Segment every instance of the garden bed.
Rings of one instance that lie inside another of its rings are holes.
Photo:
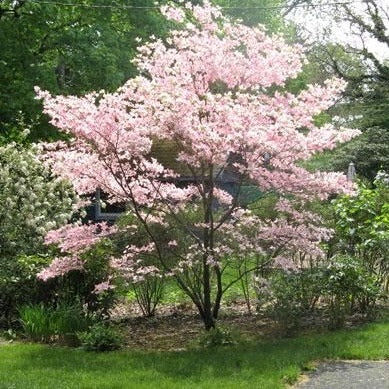
[[[124,348],[143,350],[159,350],[180,351],[197,346],[200,338],[204,333],[204,328],[201,319],[194,308],[189,304],[165,304],[160,307],[155,317],[142,317],[139,309],[136,304],[129,304],[121,303],[116,306],[112,313],[112,319],[120,328],[124,336]],[[234,301],[222,310],[218,323],[220,327],[230,329],[242,341],[254,341],[264,338],[280,338],[296,334],[296,332],[288,334],[273,321],[261,314],[248,314],[243,301]],[[319,309],[319,313],[305,317],[298,332],[306,334],[317,332],[327,331],[328,318]],[[347,318],[345,328],[357,328],[366,321],[364,317],[356,314]],[[383,307],[381,312],[382,316],[387,308]]]

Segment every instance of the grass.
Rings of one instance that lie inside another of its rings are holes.
[[[167,279],[165,282],[165,287],[162,299],[160,304],[182,304],[186,303],[191,304],[190,298],[177,286],[176,282],[172,279]],[[241,286],[241,282],[237,282],[224,294],[223,299],[226,303],[240,298],[241,299],[244,297]],[[125,294],[129,302],[136,303],[136,299],[135,292],[131,289]],[[231,274],[227,274],[224,280],[224,284],[226,284],[233,280],[236,275],[235,273]]]
[[[301,371],[310,369],[313,361],[323,359],[389,359],[389,322],[370,324],[357,329],[300,336],[295,338],[266,340],[253,343],[210,350],[193,350],[178,352],[136,352],[131,350],[98,354],[75,349],[70,349],[32,344],[13,344],[0,346],[0,389],[18,389],[26,388],[33,389],[56,388],[61,389],[124,388],[224,388],[265,388],[277,389],[296,380]]]

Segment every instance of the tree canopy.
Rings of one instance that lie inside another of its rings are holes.
[[[336,3],[324,8],[317,7],[317,2],[313,3],[308,0],[294,0],[290,2],[292,8],[305,5],[312,12],[320,12],[322,16],[335,22],[339,22],[350,29],[351,35],[354,39],[350,39],[348,43],[331,43],[330,39],[314,42],[310,57],[319,65],[320,72],[327,74],[332,74],[345,79],[348,83],[343,102],[340,108],[334,111],[334,115],[340,115],[347,124],[364,131],[363,136],[340,148],[329,156],[329,161],[322,166],[345,170],[351,160],[355,163],[358,173],[372,181],[380,169],[389,170],[389,50],[389,9],[387,4],[379,0],[363,0],[357,8],[347,3]]]
[[[108,3],[101,0],[84,0],[77,2],[77,6],[67,6],[65,2],[20,1],[5,0],[0,3],[0,141],[15,138],[23,126],[31,128],[30,139],[49,138],[57,135],[41,113],[41,104],[34,99],[34,85],[40,85],[54,93],[79,95],[94,90],[104,89],[110,91],[114,90],[126,80],[135,75],[136,70],[131,61],[135,54],[136,37],[145,38],[151,35],[161,36],[165,34],[168,26],[156,9],[130,8],[128,6],[153,6],[153,0],[119,0],[111,7],[102,7]]]

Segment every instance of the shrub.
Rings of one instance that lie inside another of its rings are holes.
[[[55,308],[45,306],[44,304],[26,305],[20,308],[19,312],[24,333],[27,338],[33,341],[44,342],[59,341],[69,345],[73,345],[77,344],[77,340],[76,333],[86,329],[90,323],[91,319],[84,313],[80,305],[73,304],[71,305],[63,303]]]
[[[356,196],[343,196],[334,201],[333,206],[334,207],[336,236],[335,237],[336,249],[339,254],[356,256],[364,263],[366,268],[373,274],[378,274],[383,282],[387,282],[389,275],[389,262],[388,264],[389,253],[389,175],[381,171],[377,176],[374,182],[374,187],[369,187],[359,182]]]
[[[69,221],[73,213],[73,205],[77,199],[69,183],[55,178],[51,174],[37,158],[33,149],[24,149],[14,144],[0,146],[0,213],[2,220],[0,227],[0,255],[1,259],[13,260],[15,256],[21,253],[32,254],[41,248],[46,232]]]
[[[110,351],[118,349],[121,347],[122,337],[117,330],[104,323],[99,322],[90,326],[88,330],[81,332],[77,334],[83,348],[89,351]]]
[[[323,271],[323,294],[328,300],[327,310],[329,317],[329,329],[335,329],[344,326],[346,315],[355,312],[366,314],[368,318],[374,316],[377,300],[382,294],[378,278],[367,270],[360,260],[356,258],[345,256],[339,256],[332,259],[331,264]]]
[[[39,290],[39,286],[34,277],[48,259],[43,256],[35,255],[43,251],[43,238],[48,230],[63,225],[71,218],[77,197],[68,182],[54,178],[51,174],[38,159],[33,148],[25,149],[13,143],[0,147],[0,302],[0,325],[10,326],[16,315],[16,307],[26,303],[35,303]]]
[[[88,312],[96,316],[108,317],[110,308],[116,303],[116,294],[114,289],[105,290],[103,293],[95,293],[95,286],[109,279],[110,271],[109,261],[112,251],[110,240],[106,239],[101,241],[81,256],[84,262],[84,267],[83,271],[74,271],[69,273],[62,277],[58,277],[61,286],[58,290],[62,300],[79,301],[83,304]]]
[[[25,254],[12,259],[0,259],[0,325],[8,328],[15,325],[17,316],[17,307],[26,304],[31,304],[39,302],[41,298],[45,295],[46,288],[36,279],[36,275],[39,270],[48,263],[49,259],[47,256],[35,255],[26,256]]]
[[[266,314],[280,325],[281,330],[288,334],[292,333],[300,327],[302,318],[308,313],[313,311],[321,294],[322,284],[321,268],[310,268],[292,272],[281,271],[273,275],[267,285],[267,298],[270,303],[265,309]],[[264,295],[258,295],[261,300],[261,304],[263,304]]]
[[[238,343],[238,335],[230,330],[222,327],[216,327],[209,330],[205,332],[201,337],[199,342],[200,346],[207,348],[222,346],[233,345]]]
[[[265,313],[279,324],[281,328],[287,335],[299,329],[303,317],[316,310],[319,299],[323,302],[321,306],[328,317],[328,328],[333,329],[342,327],[345,323],[347,315],[354,313],[364,314],[368,318],[374,317],[377,301],[382,295],[382,290],[378,277],[371,273],[358,258],[345,256],[338,256],[332,258],[330,263],[326,267],[321,266],[290,272],[281,271],[271,276],[269,280],[258,279],[256,290],[259,302],[264,308]]]
[[[156,309],[161,302],[164,294],[166,281],[162,271],[156,273],[152,272],[145,272],[141,275],[133,277],[116,271],[116,284],[127,294],[134,295],[136,301],[143,315],[147,317],[151,317],[155,315]],[[130,213],[126,213],[117,221],[117,225],[124,230],[117,233],[112,241],[117,253],[121,253],[128,246],[146,243],[147,234],[142,224]],[[159,239],[164,239],[166,247],[170,240],[178,239],[176,235],[171,231],[167,231],[163,226],[153,225],[150,228]],[[150,268],[156,268],[156,257],[152,255],[142,254],[142,264]],[[169,260],[169,252],[164,251],[163,254],[168,262]],[[128,234],[127,229],[136,230],[136,233]]]
[[[137,283],[132,284],[136,300],[144,316],[150,317],[154,316],[157,306],[161,302],[163,294],[164,288],[164,279],[157,277],[147,277],[144,281]]]
[[[116,294],[114,288],[109,288],[103,291],[97,291],[96,286],[109,280],[110,274],[109,259],[111,255],[111,246],[109,240],[104,240],[97,243],[96,245],[80,256],[83,262],[83,270],[72,270],[61,276],[57,276],[41,282],[42,286],[46,288],[47,292],[44,298],[46,305],[77,304],[82,306],[85,311],[90,315],[102,317],[107,317],[111,308],[116,300]],[[52,249],[54,255],[57,248],[53,246]]]

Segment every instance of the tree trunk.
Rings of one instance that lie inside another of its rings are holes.
[[[221,272],[219,268],[216,268],[217,285],[217,289],[214,306],[213,309],[213,316],[215,320],[217,319],[220,308],[222,296],[223,295],[222,276]]]
[[[210,268],[207,262],[208,258],[206,253],[203,258],[203,276],[204,310],[203,308],[204,313],[203,320],[205,325],[205,329],[208,330],[215,327],[215,322],[212,311],[211,292]]]

